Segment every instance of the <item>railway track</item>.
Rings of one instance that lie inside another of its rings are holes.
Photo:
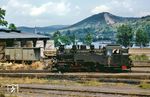
[[[0,70],[0,73],[53,73],[55,72],[51,72],[50,70]],[[150,67],[132,67],[132,68],[131,71],[132,69],[131,73],[150,73]],[[120,73],[123,71],[104,71],[106,72],[102,71],[101,72],[97,71],[99,72],[89,72],[90,73]],[[122,73],[130,73],[130,71],[125,71]],[[87,72],[81,72],[82,73],[89,73]],[[79,72],[77,72],[77,73],[81,73]]]
[[[106,73],[100,72],[102,73],[94,72],[84,72],[68,73],[51,73],[50,71],[46,70],[34,70],[28,71],[30,70],[26,70],[20,71],[22,70],[12,71],[7,71],[3,70],[3,72],[1,69],[0,74],[0,76],[3,77],[16,77],[20,78],[24,77],[37,78],[47,78],[58,79],[62,79],[66,80],[64,79],[75,80],[84,80],[82,79],[87,80],[97,80],[101,82],[108,82],[119,83],[117,82],[121,83],[134,84],[139,84],[144,80],[146,80],[148,84],[149,82],[150,84],[150,75],[149,71],[150,71],[149,69],[145,69],[145,71],[141,71],[144,69],[137,68],[139,69],[135,68],[134,68],[132,72],[120,73]]]
[[[4,76],[11,77],[36,77],[41,78],[45,78],[49,77],[47,78],[53,77],[58,78],[62,77],[60,78],[76,78],[74,77],[79,78],[126,78],[131,79],[129,78],[136,79],[150,79],[150,73],[97,73],[93,72],[89,73],[82,73],[84,72],[80,73],[82,72],[78,73],[38,73],[40,72],[36,73],[35,72],[33,73],[16,73],[18,72],[14,73],[11,72],[7,73],[0,73],[0,76],[6,77]]]
[[[58,73],[58,72],[52,72],[47,70],[0,70],[0,73]],[[122,72],[122,73],[150,73],[150,70],[149,71],[142,71],[142,70],[134,70],[130,72]],[[119,72],[89,72],[89,73],[119,73]],[[76,73],[88,73],[88,72],[76,72]],[[75,72],[68,72],[68,73],[75,73]],[[150,69],[150,68],[149,68]],[[121,73],[121,72],[120,72]]]
[[[76,74],[72,73],[59,74],[51,73],[25,73],[27,74],[21,73],[5,73],[1,74],[0,72],[0,76],[7,77],[16,77],[21,78],[25,77],[36,78],[56,79],[57,81],[57,79],[62,80],[77,80],[81,81],[84,80],[89,81],[96,80],[100,82],[115,83],[119,83],[134,84],[139,84],[144,81],[147,81],[145,82],[150,83],[150,74],[140,73],[141,74],[132,73],[128,73],[114,74],[98,73],[94,74],[96,73],[91,74],[87,73],[74,73]]]
[[[133,96],[144,97],[150,97],[150,93],[149,90],[143,90],[141,89],[133,90],[133,88],[125,87],[121,88],[111,87],[95,87],[83,86],[85,87],[81,86],[77,87],[73,86],[66,86],[54,85],[56,86],[52,85],[33,85],[23,84],[18,86],[20,86],[20,91],[21,93],[26,92],[34,93],[38,93],[41,94],[39,93],[53,94],[66,95],[70,94],[70,96],[72,95],[76,95],[84,97],[84,96],[87,97],[99,97],[103,95],[109,95],[106,97],[113,97],[113,96],[115,97],[119,95],[122,97],[129,97]]]

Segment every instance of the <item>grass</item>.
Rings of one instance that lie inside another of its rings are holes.
[[[105,84],[98,81],[94,80],[92,81],[77,81],[77,83],[81,84],[79,85],[88,86],[102,86],[100,85]]]
[[[45,84],[60,85],[78,85],[79,87],[79,85],[83,86],[81,85],[86,86],[100,86],[102,83],[98,81],[95,80],[91,81],[83,81],[85,80],[81,81],[76,81],[68,80],[54,79],[45,79],[31,78],[27,77],[23,78],[16,78],[4,77],[0,77],[0,84],[23,84],[21,83],[26,84]]]
[[[0,97],[18,97],[16,96],[6,96],[5,94],[1,93],[0,92]]]
[[[144,54],[140,55],[131,55],[130,57],[132,61],[150,61],[148,56]]]
[[[32,78],[26,77],[22,78],[18,78],[4,77],[0,77],[0,85],[11,84],[44,84],[59,85],[63,85],[70,86],[68,85],[79,86],[95,86],[93,87],[99,86],[97,87],[104,85],[109,85],[114,86],[112,85],[117,86],[123,86],[127,84],[121,83],[109,83],[101,82],[97,80],[70,80],[64,79],[66,80],[62,79],[54,79],[50,78],[46,79],[42,78]]]
[[[144,81],[140,83],[139,87],[143,89],[150,89],[150,83],[148,83],[145,81]]]
[[[32,62],[32,64],[30,64],[30,65],[26,63],[27,64],[23,63],[25,64],[14,63],[10,62],[11,63],[7,62],[3,62],[5,63],[0,62],[0,70],[42,70],[47,67],[44,66],[46,65],[42,65],[45,63],[38,61],[36,62]]]
[[[31,78],[27,77],[23,78],[18,78],[4,77],[0,77],[0,84],[46,84],[61,85],[78,85],[80,84],[75,81],[67,80],[52,79],[45,79],[39,78],[41,79],[37,78]]]
[[[48,81],[49,80],[35,78],[31,78],[27,77],[23,78],[16,78],[4,77],[0,77],[0,84],[22,84],[23,83],[27,84],[31,84],[35,83],[36,85],[36,83],[41,84],[47,83]]]

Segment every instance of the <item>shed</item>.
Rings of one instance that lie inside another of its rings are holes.
[[[33,48],[33,52],[32,52],[34,56],[32,59],[34,58],[39,59],[37,56],[39,56],[40,51],[36,51],[42,49],[39,46],[39,49],[36,46],[37,41],[43,41],[43,46],[44,44],[43,49],[46,45],[47,40],[49,40],[49,37],[48,36],[40,35],[32,33],[27,32],[23,32],[15,30],[1,29],[0,30],[0,61],[5,60],[6,56],[5,56],[6,54],[4,53],[8,52],[6,53],[10,52],[10,54],[6,55],[9,59],[13,59],[13,57],[14,57],[14,61],[15,60],[22,60],[20,56],[23,56],[22,53],[24,51],[28,51],[26,50],[30,51],[30,54]],[[15,53],[10,51],[13,50],[15,49],[16,54],[12,54],[14,55],[21,55],[18,57],[16,56],[7,56],[9,55],[11,55],[11,53],[13,53]],[[21,52],[20,54],[18,53]],[[22,49],[23,51],[21,51]]]

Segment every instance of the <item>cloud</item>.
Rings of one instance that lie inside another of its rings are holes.
[[[137,15],[140,16],[145,16],[150,15],[150,12],[148,11],[140,11],[140,13],[139,11]]]
[[[29,15],[30,14],[32,16],[38,16],[46,12],[47,12],[48,7],[52,5],[52,3],[50,1],[49,3],[41,5],[40,7],[32,6],[30,9]]]
[[[20,14],[34,16],[39,16],[44,14],[55,15],[61,16],[65,15],[69,13],[71,9],[70,8],[70,3],[69,3],[65,1],[58,2],[54,2],[48,1],[50,2],[42,3],[43,4],[36,6],[38,5],[34,5],[29,3],[23,2],[25,0],[9,0],[7,4],[2,7],[7,10],[7,11],[11,13],[15,11],[15,13],[13,13],[13,14],[17,13],[15,14]]]
[[[42,5],[38,7],[35,6],[31,8],[30,13],[31,16],[38,16],[46,13],[49,14],[57,15],[61,16],[65,15],[70,12],[70,4],[69,3],[61,2],[59,3],[49,2],[47,3]]]
[[[95,14],[98,13],[102,12],[106,12],[110,11],[110,8],[108,6],[104,5],[99,5],[101,6],[97,6],[93,9],[92,10],[91,12]]]
[[[87,17],[88,16],[102,12],[109,12],[116,15],[121,16],[144,16],[150,14],[150,6],[148,5],[150,1],[148,0],[94,0],[90,1],[82,0],[0,0],[0,6],[4,9],[6,10],[6,14],[5,19],[9,22],[15,23],[17,25],[24,25],[31,26],[38,25],[43,26],[48,25],[67,24],[72,24]]]
[[[110,13],[122,16],[134,16],[136,12],[135,11],[135,6],[132,6],[136,3],[131,0],[121,0],[123,1],[117,0],[109,0],[109,3],[107,2],[102,3],[102,5],[100,2],[99,6],[95,6],[92,10],[91,8],[91,12],[95,14],[103,12],[110,12]]]
[[[81,8],[77,5],[76,4],[75,9],[80,10]]]
[[[131,0],[122,0],[120,3],[120,0],[112,0],[112,2],[110,2],[110,6],[113,6],[111,7],[116,8],[122,10],[122,8],[124,12],[125,11],[133,12],[134,10],[133,9],[133,5],[131,4],[133,4]],[[115,9],[114,8],[114,10],[115,10]],[[125,9],[126,10],[124,10],[124,9]]]
[[[22,15],[26,14],[27,15],[30,10],[30,8],[33,6],[30,4],[25,4],[20,1],[22,0],[18,1],[20,0],[9,0],[5,6],[4,4],[3,8],[6,10],[6,14],[13,16],[11,15],[15,16],[16,15]]]

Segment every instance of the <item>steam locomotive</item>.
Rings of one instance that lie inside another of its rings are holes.
[[[119,45],[108,45],[105,47],[97,49],[95,49],[94,45],[91,45],[89,49],[88,50],[86,45],[80,45],[82,46],[77,45],[73,45],[71,49],[65,49],[64,45],[61,45],[57,51],[56,54],[56,58],[57,62],[53,66],[53,68],[57,69],[59,71],[67,72],[74,71],[72,72],[83,71],[91,72],[100,71],[116,71],[120,70],[122,71],[131,70],[132,64],[132,62],[129,57],[128,50],[128,49],[123,48]]]

